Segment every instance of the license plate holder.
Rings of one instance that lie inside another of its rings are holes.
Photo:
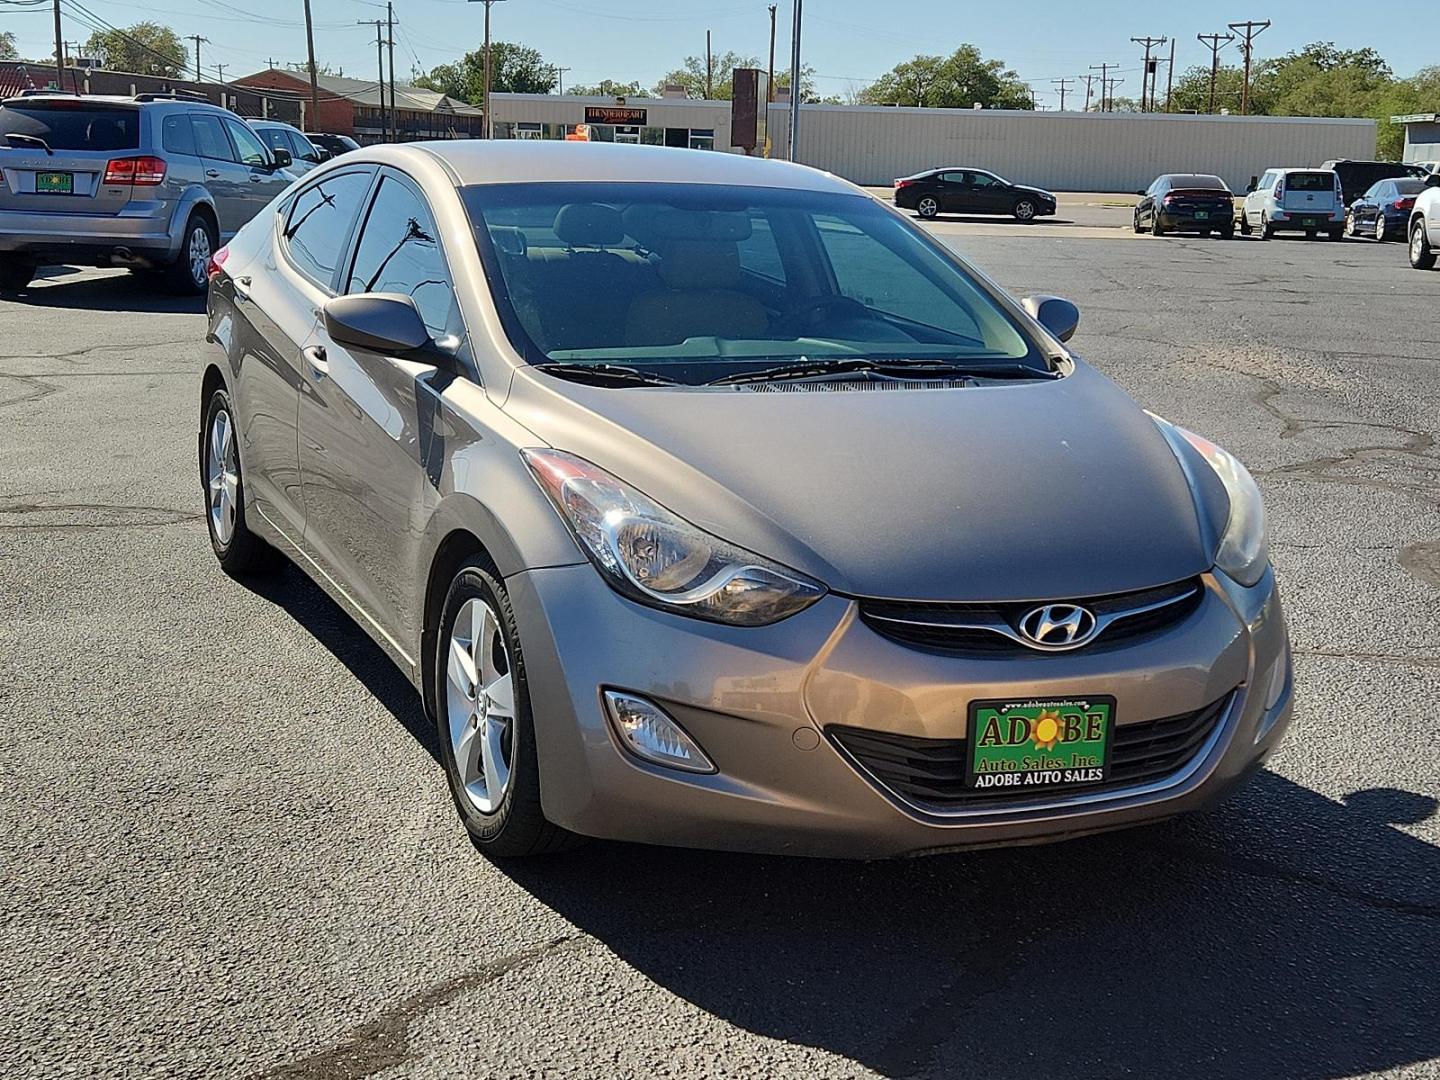
[[[1041,699],[992,699],[971,701],[968,712],[965,785],[968,789],[995,794],[1041,792],[1086,788],[1109,778],[1116,708],[1114,696],[1092,695],[1086,697]]]
[[[35,177],[35,190],[37,194],[74,194],[74,174],[67,172],[36,172]]]
[[[1209,217],[1209,211],[1197,211],[1193,213],[1196,220],[1207,220]]]

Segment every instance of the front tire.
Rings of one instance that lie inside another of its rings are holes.
[[[916,210],[920,217],[928,220],[937,217],[940,208],[937,197],[927,195],[920,198],[916,205]]]
[[[576,845],[581,839],[548,821],[541,806],[537,750],[524,663],[516,621],[508,595],[494,567],[478,557],[464,564],[454,577],[441,612],[434,657],[436,718],[442,762],[458,813],[475,847],[490,857],[514,857],[549,853]]]
[[[1345,237],[1353,239],[1357,236],[1357,224],[1353,212],[1347,212],[1345,218],[1343,233]]]
[[[1242,210],[1239,219],[1239,228],[1241,235],[1249,237],[1252,233],[1252,227],[1246,212]]]
[[[163,272],[166,289],[177,295],[188,296],[204,293],[208,286],[209,263],[212,255],[217,248],[218,242],[214,227],[203,214],[196,212],[190,215],[183,234],[179,255]]]
[[[1411,267],[1420,270],[1432,270],[1436,264],[1436,253],[1429,242],[1424,218],[1417,218],[1411,225],[1409,245],[1409,256]]]
[[[227,391],[222,386],[213,392],[207,404],[201,445],[200,464],[206,502],[206,522],[213,550],[223,570],[231,576],[242,577],[273,569],[278,561],[277,552],[247,528],[244,501],[244,490],[233,407]]]
[[[35,264],[19,259],[13,259],[0,260],[0,290],[11,291],[17,291],[25,289],[34,278],[36,268]]]
[[[1012,212],[1015,218],[1022,223],[1029,223],[1034,221],[1037,213],[1037,206],[1032,200],[1026,199],[1017,200]]]

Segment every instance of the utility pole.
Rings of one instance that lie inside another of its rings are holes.
[[[223,85],[225,81],[224,76],[224,70],[227,64],[223,63],[217,63],[215,67],[218,73],[219,81]]]
[[[1139,37],[1131,37],[1132,43],[1141,45],[1145,48],[1142,78],[1141,112],[1153,110],[1153,88],[1147,92],[1147,86],[1152,80],[1157,71],[1157,66],[1152,66],[1151,53],[1152,48],[1167,43],[1167,37],[1152,38],[1147,36],[1143,38]]]
[[[1172,107],[1173,81],[1176,43],[1175,39],[1171,39],[1170,44],[1171,45],[1170,56],[1167,67],[1167,96],[1165,109],[1166,113],[1170,112]]]
[[[1272,24],[1268,19],[1264,21],[1247,21],[1227,24],[1230,30],[1243,32],[1244,41],[1241,47],[1244,56],[1244,69],[1241,110],[1241,115],[1247,115],[1252,63],[1252,42],[1257,36]]]
[[[398,111],[396,107],[395,85],[394,50],[394,28],[393,3],[387,1],[387,36],[389,71],[390,118],[391,124],[391,142],[399,142]]]
[[[770,23],[769,54],[767,85],[767,105],[774,100],[774,77],[777,5],[772,3],[768,7]],[[768,107],[767,109],[767,132],[768,130]]]
[[[1111,78],[1103,81],[1107,83],[1107,87],[1102,87],[1102,100],[1105,96],[1105,94],[1108,90],[1108,98],[1111,112],[1114,108],[1115,92],[1115,87],[1124,83],[1126,80],[1122,78],[1118,78]]]
[[[1051,79],[1052,84],[1058,86],[1059,98],[1060,98],[1059,111],[1063,112],[1065,109],[1065,101],[1067,94],[1069,84],[1076,80],[1069,78]]]
[[[56,90],[63,90],[65,59],[62,24],[61,17],[60,0],[54,0],[53,8],[56,74]]]
[[[1208,113],[1215,114],[1216,85],[1218,76],[1218,54],[1221,47],[1234,40],[1234,34],[1197,34],[1197,39],[1212,49],[1212,62],[1209,92],[1209,104]]]
[[[1101,65],[1090,65],[1090,70],[1100,70],[1101,98],[1100,112],[1104,112],[1108,111],[1107,102],[1107,75],[1109,70],[1119,66],[1118,64],[1112,65],[1103,62]]]
[[[187,39],[195,43],[195,77],[197,82],[203,81],[201,70],[201,43],[209,43],[209,39],[198,35],[189,35]]]
[[[482,125],[483,137],[489,140],[493,135],[491,113],[492,60],[491,55],[491,7],[502,0],[469,0],[469,2],[482,2],[485,8],[484,27],[484,83],[482,103]]]
[[[380,110],[380,141],[386,141],[388,133],[385,86],[385,75],[383,29],[385,25],[385,20],[359,20],[356,25],[373,25],[376,30],[376,37],[378,76],[377,85]]]
[[[306,32],[308,70],[310,85],[310,113],[308,119],[308,124],[312,130],[320,131],[320,122],[318,114],[318,87],[311,8],[311,0],[303,0]]]
[[[706,100],[713,100],[713,59],[711,39],[711,31],[707,29],[706,36],[706,89],[705,96]]]
[[[563,78],[564,74],[572,69],[572,67],[564,67],[557,65],[552,65],[552,70],[557,74],[558,88],[558,94],[563,96]]]
[[[1087,113],[1090,111],[1090,105],[1092,97],[1092,86],[1095,76],[1090,73],[1080,77],[1084,79],[1086,86],[1085,104],[1083,111]]]
[[[802,10],[803,0],[794,0],[793,9],[792,42],[792,54],[790,92],[789,161],[795,161],[797,152],[801,94],[800,89]]]

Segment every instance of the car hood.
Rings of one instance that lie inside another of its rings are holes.
[[[1050,200],[1054,200],[1055,196],[1051,193],[1043,189],[1026,185],[1013,184],[1012,188],[1017,191],[1030,193],[1038,195]]]
[[[750,388],[602,388],[576,384],[521,368],[514,379],[504,410],[547,444],[587,458],[717,536],[805,572],[841,594],[899,599],[992,601],[1073,598],[1145,588],[1198,574],[1212,561],[1201,531],[1194,497],[1176,457],[1150,418],[1122,390],[1081,362],[1061,380],[962,388],[825,390],[812,383],[804,391],[758,392]]]

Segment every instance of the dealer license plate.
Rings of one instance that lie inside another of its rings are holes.
[[[37,193],[50,193],[73,194],[73,174],[62,172],[37,172],[35,176],[35,189]]]
[[[1035,699],[1015,701],[984,700],[970,703],[967,743],[967,786],[973,790],[1003,792],[1073,787],[1103,782],[1108,776],[1115,709],[1114,697],[1103,696],[1080,699]]]
[[[1196,211],[1193,216],[1197,220],[1205,220],[1209,218],[1209,211]]]

